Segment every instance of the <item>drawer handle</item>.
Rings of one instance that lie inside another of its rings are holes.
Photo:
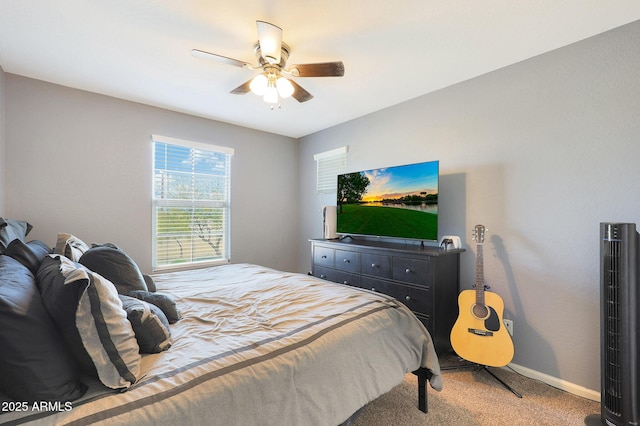
[[[377,264],[373,263],[371,265],[372,268],[376,268],[379,266]]]
[[[350,263],[350,260],[348,259],[344,259],[343,262],[346,263]]]
[[[411,269],[407,268],[405,270],[406,273],[411,273],[412,272]]]
[[[322,255],[321,257],[322,259],[326,259],[328,257],[326,255]]]
[[[411,298],[408,294],[405,298],[405,299],[407,302],[412,300],[411,299]]]

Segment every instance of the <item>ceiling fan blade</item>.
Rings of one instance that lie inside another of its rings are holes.
[[[344,64],[340,61],[332,62],[309,64],[294,65],[287,70],[287,72],[296,77],[340,77],[344,75]]]
[[[252,80],[253,79],[251,79],[246,82],[231,91],[230,93],[235,94],[245,94],[251,91],[250,85]]]
[[[249,64],[242,61],[216,54],[196,49],[192,49],[192,56],[199,58],[219,61],[227,64],[243,68],[254,68]]]
[[[293,80],[289,80],[294,88],[294,92],[291,96],[301,103],[312,99],[314,97],[313,96]]]
[[[267,63],[274,64],[279,64],[281,59],[282,35],[282,29],[274,25],[264,21],[256,21],[258,34],[258,39],[262,57]]]

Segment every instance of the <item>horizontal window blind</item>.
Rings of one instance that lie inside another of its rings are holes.
[[[337,175],[340,174],[345,173],[347,164],[347,153],[348,149],[347,146],[320,153],[314,155],[314,159],[317,163],[317,193],[336,193],[337,189]]]
[[[154,260],[154,269],[188,266],[195,263],[229,261],[230,177],[230,164],[233,151],[227,148],[154,136],[153,216],[154,230],[153,234]]]

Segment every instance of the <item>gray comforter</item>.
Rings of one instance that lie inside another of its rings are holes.
[[[282,272],[254,265],[242,264],[154,275],[158,290],[175,297],[183,318],[171,327],[173,346],[167,351],[142,357],[143,377],[126,392],[119,393],[106,389],[95,380],[90,380],[90,390],[83,398],[59,409],[32,410],[0,414],[0,423],[11,421],[48,425],[54,424],[205,425],[338,425],[368,402],[387,392],[402,381],[406,373],[426,366],[433,374],[429,384],[438,391],[442,385],[438,361],[429,335],[423,326],[404,305],[387,296],[324,281],[310,276]]]

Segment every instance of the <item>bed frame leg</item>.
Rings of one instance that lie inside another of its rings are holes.
[[[427,413],[428,411],[427,382],[429,372],[426,368],[419,368],[415,373],[418,378],[418,407],[421,412]]]

